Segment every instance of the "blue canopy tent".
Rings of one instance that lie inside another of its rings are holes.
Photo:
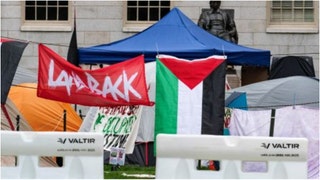
[[[90,64],[101,63],[112,64],[126,60],[134,57],[143,54],[146,62],[155,61],[156,54],[165,54],[191,60],[193,59],[204,58],[213,55],[226,55],[228,64],[233,65],[241,65],[256,66],[269,67],[270,63],[270,51],[251,48],[231,43],[214,36],[196,25],[194,22],[185,15],[177,8],[173,8],[169,13],[156,23],[145,30],[130,37],[112,43],[99,45],[90,47],[79,48],[79,61],[83,64]]]

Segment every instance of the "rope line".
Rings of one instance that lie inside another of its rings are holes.
[[[58,46],[65,47],[69,47],[69,44],[62,44],[46,43],[34,41],[28,41],[21,39],[13,38],[2,36],[1,37],[10,39],[18,41],[22,41],[36,44],[42,44],[49,45]],[[318,52],[310,52],[306,53],[292,53],[291,52],[291,56],[293,54],[298,55],[308,54],[307,55],[313,54],[317,55],[320,53]],[[282,55],[290,55],[290,54],[271,54],[271,56]]]
[[[277,107],[278,108],[292,106],[307,105],[315,104],[319,104],[319,101],[315,101],[313,102],[300,103],[292,104],[285,104],[281,105],[263,106],[237,106],[230,108],[233,109],[238,109],[251,108],[249,109],[258,108],[262,108],[266,109],[271,108],[269,109]]]
[[[38,89],[36,87],[32,87],[21,85],[17,85],[13,84],[10,86],[14,86],[23,88],[36,89]]]
[[[13,40],[22,42],[26,42],[36,44],[42,44],[49,45],[58,46],[65,47],[69,47],[69,43],[65,45],[63,44],[58,44],[50,43],[46,43],[34,41],[29,41],[20,39],[7,37],[3,36],[0,37],[5,38]]]
[[[300,105],[304,105],[319,104],[319,101],[315,101],[313,102],[300,103],[290,104],[279,105],[267,106],[244,106],[246,107],[240,106],[233,107],[231,108],[237,109],[252,108],[250,109],[255,108],[269,108],[282,107],[293,106]],[[38,88],[32,87],[31,87],[20,85],[11,85],[14,86],[25,88],[36,89]]]

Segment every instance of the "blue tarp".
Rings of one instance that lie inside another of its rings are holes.
[[[79,60],[81,64],[90,64],[101,63],[112,64],[126,60],[137,56],[143,54],[146,62],[155,61],[156,54],[165,54],[191,60],[200,58],[204,58],[213,55],[226,55],[227,57],[228,64],[235,65],[262,66],[269,67],[270,63],[270,51],[251,48],[231,43],[223,40],[212,35],[198,26],[177,8],[173,8],[169,13],[156,23],[145,30],[130,37],[111,43],[88,47],[79,48]]]

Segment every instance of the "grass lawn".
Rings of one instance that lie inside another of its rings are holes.
[[[155,166],[143,167],[136,165],[127,165],[121,166],[118,168],[113,167],[115,166],[109,165],[105,165],[104,168],[104,179],[155,179]]]

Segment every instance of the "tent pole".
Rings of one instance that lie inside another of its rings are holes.
[[[66,110],[64,110],[63,113],[63,118],[64,122],[63,127],[63,131],[66,132],[67,131],[66,124],[67,123],[66,120]]]
[[[82,120],[83,120],[83,117],[81,109],[79,109],[79,115]]]
[[[64,108],[63,113],[63,123],[64,121],[63,126],[63,131],[66,132],[67,131],[66,124],[66,111]],[[56,156],[56,162],[59,167],[62,167],[63,165],[63,157],[58,156],[57,158]]]
[[[149,166],[149,160],[148,155],[149,157],[148,146],[148,142],[145,142],[145,152],[146,162],[146,166]]]
[[[20,117],[21,116],[17,115],[16,120],[16,131],[19,131],[20,129]],[[15,156],[15,166],[17,166],[18,160],[17,156]]]
[[[272,137],[273,137],[274,133],[274,128],[275,118],[275,114],[276,110],[274,109],[272,109],[271,112],[271,119],[270,123],[269,136]]]
[[[16,131],[19,131],[20,129],[20,117],[21,116],[17,115],[16,120]]]

